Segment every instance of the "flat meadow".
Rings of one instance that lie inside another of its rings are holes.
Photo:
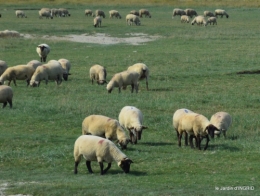
[[[233,5],[234,1],[214,3],[203,1],[192,4],[179,3],[174,5],[167,2],[159,4],[152,1],[148,4],[121,4],[117,1],[94,3],[54,1],[29,3],[23,0],[20,5],[10,0],[9,4],[0,3],[0,30],[14,30],[24,35],[18,38],[0,38],[0,60],[6,61],[9,66],[24,64],[34,59],[40,60],[35,47],[42,43],[47,43],[52,49],[46,60],[65,58],[71,61],[72,66],[70,78],[58,86],[51,80],[46,86],[44,82],[37,88],[27,87],[25,81],[17,81],[17,87],[10,83],[14,93],[12,110],[8,106],[0,111],[0,195],[129,195],[245,195],[260,195],[259,180],[260,104],[259,82],[260,76],[256,74],[237,74],[238,72],[259,70],[260,31],[259,24],[259,5],[253,3]],[[124,174],[114,161],[111,168],[106,175],[101,176],[98,162],[92,162],[93,175],[88,173],[84,159],[80,163],[77,176],[73,173],[74,169],[73,149],[75,140],[81,135],[81,125],[84,118],[93,114],[99,114],[118,119],[119,112],[126,105],[136,106],[144,113],[144,125],[150,127],[143,131],[142,139],[135,145],[129,144],[127,150],[122,151],[134,161],[129,174]],[[227,138],[221,137],[210,140],[208,149],[199,151],[183,145],[179,148],[176,133],[172,125],[172,115],[179,108],[187,108],[208,117],[219,111],[225,111],[232,115],[233,122],[227,133]],[[95,64],[103,65],[108,71],[107,82],[116,73],[126,70],[128,66],[138,62],[144,63],[150,68],[149,91],[145,89],[145,81],[140,82],[139,92],[131,94],[129,87],[119,94],[116,88],[109,95],[105,85],[92,85],[89,76],[89,68]],[[172,19],[172,10],[178,6],[180,8],[193,7],[201,16],[205,10],[213,11],[218,8],[226,9],[230,17],[218,18],[217,25],[199,26],[180,22],[179,15]],[[147,38],[151,41],[135,43],[113,43],[109,44],[67,41],[69,35],[83,35],[94,36],[105,35],[105,39]],[[38,10],[43,7],[67,7],[72,16],[52,19],[39,19]],[[150,12],[153,18],[141,18],[141,26],[126,26],[125,17],[129,11],[146,7]],[[102,20],[102,28],[93,28],[93,18],[84,16],[84,12],[87,8],[92,10],[103,9],[107,17]],[[122,19],[109,19],[107,12],[114,8],[122,14]],[[15,9],[24,9],[28,18],[16,18]]]

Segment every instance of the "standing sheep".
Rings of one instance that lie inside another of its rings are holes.
[[[94,27],[101,27],[101,24],[102,20],[100,16],[96,16],[94,19]]]
[[[139,87],[139,81],[145,79],[146,79],[146,89],[149,90],[148,86],[149,70],[147,66],[143,63],[137,63],[133,65],[128,67],[127,71],[134,71],[138,73],[139,74],[138,85]]]
[[[51,13],[51,10],[47,8],[42,8],[39,12],[39,18],[42,19],[42,17],[46,17],[46,19],[50,19],[49,18],[53,19],[53,17]]]
[[[146,18],[147,17],[151,18],[151,16],[150,12],[146,9],[140,9],[139,11],[139,15],[142,19],[143,14]]]
[[[107,85],[106,89],[108,90],[108,93],[111,93],[114,87],[118,87],[119,91],[120,94],[122,86],[125,89],[127,85],[131,85],[132,89],[131,88],[131,93],[133,93],[135,87],[136,93],[138,93],[138,84],[139,74],[137,72],[133,71],[124,71],[116,74],[115,74]]]
[[[8,67],[7,63],[4,61],[0,60],[0,77]]]
[[[133,106],[126,106],[122,108],[119,114],[119,122],[123,127],[129,131],[130,139],[132,143],[137,144],[137,140],[141,140],[142,131],[145,129],[149,128],[145,126],[143,126],[143,115],[141,111],[137,108]]]
[[[12,104],[13,92],[11,87],[5,85],[1,85],[0,88],[0,103],[3,103],[3,108],[5,108],[7,104],[8,102],[10,106],[10,108],[12,108]]]
[[[122,18],[118,11],[116,10],[110,10],[109,13],[110,17],[108,18],[113,18],[113,17],[121,19]]]
[[[21,18],[19,17],[24,18],[22,17],[26,18],[27,18],[27,17],[24,12],[25,11],[20,10],[16,10],[15,13],[17,18]]]
[[[186,15],[185,11],[183,9],[175,8],[174,10],[173,8],[173,13],[172,18],[173,18],[178,15],[180,16],[185,15]]]
[[[137,25],[141,25],[141,23],[139,17],[133,14],[128,14],[126,17],[126,24],[128,25],[132,25],[134,23]]]
[[[93,12],[91,11],[93,10],[87,9],[85,11],[85,16],[92,16]]]
[[[70,74],[71,65],[70,61],[66,59],[59,59],[58,61],[61,65],[64,71],[63,75],[63,79],[66,81],[68,80],[68,76],[72,74]]]
[[[184,10],[186,14],[186,15],[190,17],[191,18],[194,16],[198,16],[197,12],[193,9],[186,9]]]
[[[214,26],[215,23],[217,26],[217,21],[216,17],[209,17],[207,21],[207,23],[211,25],[212,22]]]
[[[132,10],[132,12],[131,10],[129,14],[133,14],[134,15],[139,16],[139,12],[135,10]]]
[[[121,149],[126,149],[129,142],[129,140],[124,130],[116,119],[112,119],[108,117],[101,115],[90,115],[83,120],[82,125],[82,135],[84,135],[89,134],[98,136],[103,137],[110,140],[117,140],[117,143],[123,148]]]
[[[214,13],[213,13],[209,11],[204,11],[204,17],[214,17],[215,16]]]
[[[105,14],[104,11],[100,10],[96,10],[95,12],[95,16],[99,16],[105,18]]]
[[[46,62],[47,56],[48,55],[50,51],[50,47],[46,44],[41,44],[36,47],[36,51],[40,57],[41,62]]]
[[[89,71],[91,82],[92,80],[92,84],[93,86],[93,82],[95,79],[100,86],[100,84],[102,85],[106,83],[107,83],[106,80],[107,73],[105,68],[103,66],[99,65],[95,64],[97,65],[93,65],[90,69]]]
[[[217,18],[219,14],[221,17],[222,19],[225,14],[226,18],[229,18],[229,16],[225,10],[220,9],[216,9],[215,11],[215,15]]]
[[[207,26],[208,22],[206,20],[203,16],[199,16],[195,17],[191,23],[193,26],[194,24]]]
[[[219,137],[222,132],[223,132],[224,137],[226,138],[226,132],[231,124],[232,124],[232,117],[226,112],[218,112],[214,114],[213,114],[210,120],[210,124],[211,123],[215,126],[221,131],[219,132],[215,132],[215,134]]]
[[[99,173],[102,175],[106,173],[110,168],[112,164],[113,161],[117,162],[118,166],[122,168],[122,169],[125,173],[129,173],[130,169],[130,165],[134,162],[130,159],[123,153],[118,149],[114,143],[106,139],[97,136],[87,135],[82,135],[75,141],[74,148],[74,158],[75,162],[74,173],[75,174],[79,173],[77,169],[80,162],[82,155],[86,160],[86,164],[88,171],[92,174],[93,172],[91,166],[91,161],[96,161],[99,163],[101,172]],[[108,163],[108,165],[106,169],[104,169],[103,163],[104,161]]]
[[[67,9],[63,8],[59,8],[60,16],[64,17],[69,16],[70,18],[71,15]]]
[[[181,18],[181,23],[189,23],[189,17],[186,15],[182,15]]]

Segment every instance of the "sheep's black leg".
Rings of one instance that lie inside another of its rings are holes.
[[[75,163],[74,170],[74,174],[77,174],[78,173],[77,169],[79,162],[80,161],[76,161]]]
[[[181,147],[181,143],[182,133],[180,134],[178,134],[178,146]]]
[[[110,164],[109,162],[107,167],[103,172],[104,175],[111,167],[111,162]]]
[[[103,166],[103,162],[99,162],[101,173],[99,174],[103,175],[104,173]]]
[[[8,100],[7,102],[9,103],[11,109],[12,107],[12,100]]]
[[[27,83],[27,88],[29,86],[30,80],[29,78],[27,81],[26,79]]]
[[[205,144],[204,150],[206,150],[208,146],[209,140],[209,136],[207,134],[206,138],[207,142],[206,140],[206,146]]]
[[[134,89],[134,84],[131,84],[131,93],[133,93]]]
[[[189,141],[191,148],[194,148],[193,141],[193,135],[190,135],[189,140]]]
[[[195,136],[197,144],[198,144],[198,149],[201,150],[201,142],[202,140],[199,135],[197,136]]]
[[[187,132],[183,133],[185,134],[185,145],[188,146],[188,136]]]
[[[93,173],[91,166],[91,161],[86,161],[86,165],[89,172],[89,173]]]
[[[2,109],[3,108],[5,108],[7,104],[7,102],[4,102],[3,105]]]

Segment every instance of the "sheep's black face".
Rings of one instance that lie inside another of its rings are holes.
[[[142,130],[141,131],[137,131],[137,139],[140,140],[141,140]]]
[[[63,78],[66,82],[68,79],[68,74],[66,73],[63,74]]]
[[[208,134],[209,134],[211,138],[215,138],[214,137],[215,130],[219,131],[215,126],[210,124],[209,126],[208,124],[207,131],[208,129]]]
[[[125,173],[129,173],[130,169],[131,162],[132,164],[133,162],[133,161],[127,158],[125,159],[123,159],[120,164],[119,166],[120,166]]]

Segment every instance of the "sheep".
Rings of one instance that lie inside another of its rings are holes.
[[[7,63],[4,61],[0,60],[0,77],[8,67]]]
[[[98,85],[102,85],[106,83],[107,83],[106,80],[107,73],[105,68],[102,66],[97,64],[92,66],[91,67],[89,71],[90,77],[90,78],[92,82],[92,86],[93,85],[93,81],[96,80],[98,84]]]
[[[139,12],[135,10],[133,10],[129,12],[129,14],[133,14],[134,15],[139,16]]]
[[[108,18],[113,18],[113,17],[121,19],[122,18],[118,11],[116,10],[110,10],[109,13],[110,17]]]
[[[215,16],[214,13],[213,13],[209,11],[204,11],[204,17],[214,17]]]
[[[229,16],[225,10],[220,9],[216,9],[215,11],[215,15],[217,18],[219,14],[221,17],[222,19],[225,14],[226,18],[229,18]]]
[[[11,109],[12,108],[12,104],[13,92],[11,87],[5,85],[1,85],[0,88],[0,103],[3,103],[3,108],[5,108],[7,104],[8,102]]]
[[[143,14],[146,18],[147,17],[151,18],[151,16],[150,12],[146,9],[140,9],[139,11],[139,15],[142,19]]]
[[[103,16],[101,17],[105,18],[105,14],[104,11],[100,10],[96,10],[95,12],[95,16],[101,16],[99,17]]]
[[[63,78],[66,82],[68,80],[68,76],[72,74],[70,74],[71,65],[70,61],[66,59],[59,59],[58,61],[61,65],[64,71],[63,74]]]
[[[108,93],[111,93],[114,87],[118,87],[119,91],[120,94],[122,86],[125,89],[127,85],[131,85],[132,89],[131,88],[131,93],[133,93],[135,87],[136,93],[138,93],[138,84],[139,74],[137,72],[133,71],[124,71],[116,74],[115,74],[107,85],[106,90],[107,88]]]
[[[181,22],[184,23],[189,23],[189,17],[186,15],[182,15],[181,18]]]
[[[134,71],[138,73],[139,74],[138,85],[139,87],[139,81],[145,79],[146,79],[146,89],[149,90],[148,86],[149,70],[147,66],[143,63],[137,63],[133,65],[128,67],[127,71]]]
[[[137,25],[141,25],[141,23],[139,17],[133,14],[128,14],[126,17],[126,24],[131,25],[134,23]]]
[[[51,49],[50,46],[49,46],[46,44],[41,44],[36,47],[36,51],[40,57],[41,62],[46,62],[47,56],[49,53]]]
[[[133,161],[127,157],[127,156],[118,149],[114,143],[106,139],[97,136],[87,135],[81,135],[83,136],[79,136],[75,142],[74,147],[74,158],[75,162],[74,173],[75,174],[79,173],[77,169],[80,162],[82,155],[86,160],[86,164],[88,171],[92,174],[93,172],[91,166],[91,161],[96,161],[99,163],[101,172],[99,173],[102,175],[106,173],[110,168],[112,164],[113,161],[116,161],[119,167],[123,168],[122,169],[125,173],[129,173],[130,171],[130,166]],[[103,169],[103,163],[104,161],[108,163],[107,169]]]
[[[63,8],[59,8],[60,16],[67,17],[65,16],[69,16],[70,18],[71,15],[67,9]]]
[[[17,18],[21,17],[21,18],[25,17],[23,18],[27,18],[27,17],[24,12],[25,11],[20,10],[16,10],[15,13]]]
[[[186,9],[184,10],[186,14],[186,15],[192,18],[194,16],[198,16],[197,12],[193,9]]]
[[[180,16],[185,15],[186,15],[185,11],[183,9],[175,8],[174,10],[173,8],[173,13],[172,18],[173,18],[178,15]]]
[[[214,26],[215,23],[217,26],[217,21],[216,17],[209,17],[207,21],[207,23],[211,25],[212,22]]]
[[[143,115],[141,111],[137,108],[133,106],[126,106],[121,109],[121,110],[118,117],[120,125],[122,126],[129,131],[130,139],[132,143],[137,144],[137,140],[141,140],[142,131],[145,129],[149,128],[148,127],[143,125]]]
[[[51,10],[51,16],[59,17],[58,16],[60,17],[61,15],[61,13],[59,9],[53,8]]]
[[[50,19],[49,18],[53,19],[53,17],[51,13],[51,10],[47,8],[41,8],[43,9],[39,10],[39,18],[42,19],[42,17],[46,17],[46,19]]]
[[[199,16],[195,17],[191,23],[193,26],[194,24],[207,26],[208,22],[206,20],[203,16]]]
[[[216,129],[216,131],[220,131],[219,129],[212,124],[210,122],[206,117],[200,114],[194,113],[186,113],[180,117],[178,127],[178,131],[180,135],[184,132],[186,132],[190,135],[189,139],[191,147],[192,148],[194,148],[192,140],[194,136],[196,140],[196,145],[200,151],[201,149],[201,142],[204,136],[207,139],[206,144],[204,148],[204,150],[206,150],[208,146],[209,140],[209,136],[210,134],[211,138],[214,138],[214,133]],[[180,141],[180,138],[177,139]]]
[[[96,16],[94,19],[94,27],[101,27],[102,18],[100,16]]]
[[[83,120],[82,125],[82,135],[86,135],[89,134],[98,136],[103,137],[110,140],[117,140],[117,142],[121,147],[122,149],[126,149],[129,142],[129,139],[126,134],[124,130],[118,121],[115,119],[110,118],[106,116],[100,115],[90,115]]]
[[[93,10],[87,9],[85,11],[85,16],[90,16],[88,15],[92,16],[93,12],[91,11]]]
[[[27,87],[29,84],[29,82],[35,70],[32,66],[24,65],[15,65],[17,66],[9,67],[7,68],[1,76],[0,79],[0,85],[4,84],[5,81],[8,80],[8,86],[10,86],[12,80],[14,83],[17,87],[16,80],[26,80],[27,82]]]
[[[8,38],[9,37],[20,37],[20,33],[16,31],[10,30],[3,30],[5,31],[0,31],[0,37],[4,37]]]
[[[31,78],[30,82],[30,86],[33,87],[39,87],[41,81],[44,80],[45,80],[46,85],[48,84],[48,80],[55,80],[57,85],[61,84],[64,71],[61,65],[58,61],[54,60],[52,60],[45,64],[38,66]]]
[[[226,138],[226,132],[231,124],[232,124],[232,117],[226,112],[218,112],[216,113],[211,116],[210,123],[212,124],[220,130],[220,132],[215,132],[215,134],[219,137],[222,132],[223,132],[224,137]]]
[[[36,70],[37,67],[43,64],[37,60],[32,60],[26,64],[29,66],[31,66]]]

